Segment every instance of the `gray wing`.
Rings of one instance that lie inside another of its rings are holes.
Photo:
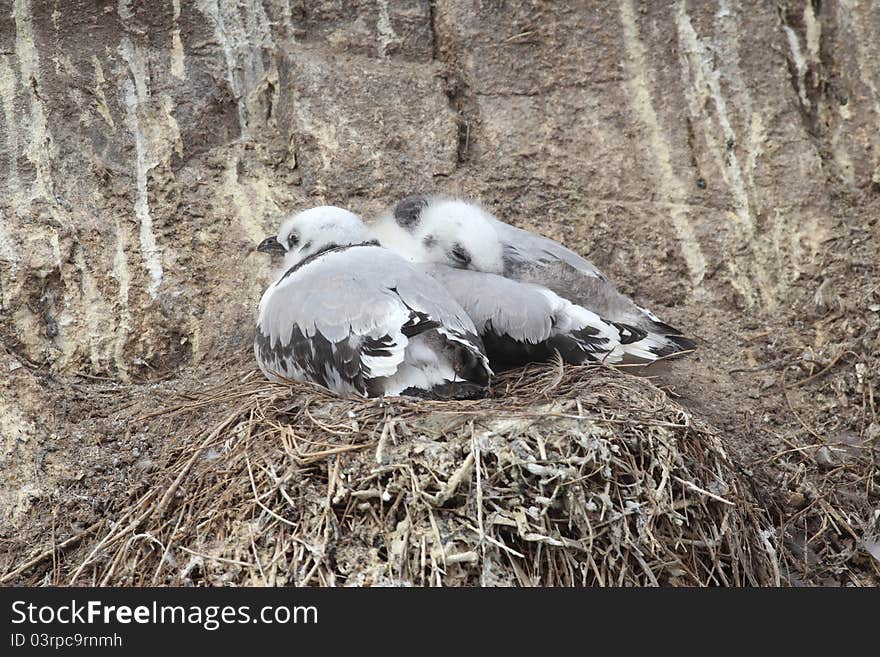
[[[634,340],[639,333],[646,333],[651,344],[650,351],[658,356],[668,356],[696,349],[694,341],[683,336],[679,330],[663,322],[648,310],[639,306],[618,291],[605,275],[593,264],[573,251],[550,239],[515,227],[494,218],[496,230],[504,246],[504,275],[515,280],[540,285],[616,324],[626,325],[621,328]]]
[[[495,219],[496,229],[504,245],[504,275],[519,281],[544,286],[556,293],[611,320],[635,325],[647,330],[657,320],[653,315],[616,290],[605,274],[588,261],[573,251],[550,239],[518,228],[499,220]]]
[[[604,281],[608,280],[604,273],[589,261],[566,247],[550,239],[513,226],[499,220],[495,219],[496,230],[504,246],[505,276],[516,278],[519,268],[562,262],[587,275]]]
[[[606,280],[584,275],[566,263],[557,262],[541,266],[523,267],[518,271],[518,280],[544,286],[561,296],[615,324],[622,332],[621,337],[625,343],[638,342],[647,336],[646,349],[656,356],[671,356],[678,353],[694,351],[697,343],[682,335],[679,330],[663,322],[648,310],[636,304],[633,300],[617,291],[611,283]]]
[[[616,290],[613,285],[605,279],[584,275],[579,271],[566,263],[558,261],[535,266],[522,265],[517,272],[517,281],[545,286],[556,293],[602,316],[615,321],[640,325],[651,318],[630,299]]]
[[[255,347],[258,362],[269,378],[283,377],[317,382],[336,391],[373,395],[381,393],[370,388],[370,380],[393,375],[402,362],[409,338],[434,328],[451,334],[466,342],[468,333],[476,339],[468,345],[479,354],[482,345],[470,320],[433,280],[419,273],[398,256],[379,247],[356,247],[335,253],[329,253],[287,274],[270,286],[261,300]]]
[[[446,290],[465,310],[481,335],[490,330],[519,341],[534,343],[546,340],[551,334],[553,309],[550,301],[537,286],[525,284],[494,274],[454,268],[439,264],[425,264],[422,268],[441,284]]]
[[[444,265],[425,265],[425,269],[448,290],[470,315],[481,334],[493,366],[502,369],[532,362],[549,360],[557,351],[567,363],[577,364],[604,359],[618,350],[621,340],[620,327],[608,322],[592,312],[574,305],[545,287],[516,281],[492,274],[452,268]]]

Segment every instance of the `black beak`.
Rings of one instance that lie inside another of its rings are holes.
[[[258,252],[272,254],[284,254],[286,251],[283,245],[278,242],[276,236],[270,236],[263,240],[257,247]]]

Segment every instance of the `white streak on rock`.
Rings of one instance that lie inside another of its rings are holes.
[[[269,78],[278,78],[273,63],[267,68],[264,62],[264,54],[271,54],[275,47],[272,39],[270,23],[260,2],[241,4],[233,0],[197,0],[197,7],[214,25],[215,37],[223,50],[227,68],[227,79],[237,103],[242,138],[247,138],[255,124],[260,121],[264,101],[260,97]]]
[[[96,101],[97,111],[114,133],[116,129],[115,122],[109,109],[103,89],[106,82],[102,67],[96,55],[92,60],[96,82],[94,90]]]
[[[237,219],[248,243],[244,254],[252,254],[248,259],[249,275],[239,283],[243,298],[260,298],[265,280],[270,280],[270,263],[268,258],[254,251],[254,247],[268,235],[274,232],[282,212],[272,193],[272,187],[266,177],[262,175],[250,176],[245,173],[240,175],[238,165],[244,154],[244,147],[240,145],[234,148],[226,161],[223,178],[223,189],[230,203],[233,219]],[[200,342],[202,319],[194,316],[191,323],[193,359],[197,360],[200,356]]]
[[[164,126],[161,130],[161,138],[158,144],[154,140],[153,147],[156,151],[157,155],[155,159],[158,161],[167,161],[173,149],[179,156],[183,157],[183,145],[182,138],[179,126],[173,114],[174,106],[173,99],[168,95],[161,96],[162,117],[164,120]]]
[[[681,48],[691,65],[692,70],[698,71],[701,79],[705,84],[714,103],[718,122],[725,140],[725,158],[727,165],[723,170],[733,197],[737,216],[750,236],[754,234],[754,222],[740,164],[736,152],[737,138],[728,115],[726,99],[721,91],[720,72],[712,67],[712,55],[696,34],[686,9],[686,2],[680,2],[676,18]]]
[[[16,263],[21,259],[15,249],[11,239],[4,226],[0,223],[0,260],[12,263],[14,272],[16,265]]]
[[[198,364],[201,360],[202,356],[201,345],[201,339],[203,322],[203,318],[195,307],[191,307],[188,316],[188,328],[189,326],[188,339],[190,344],[192,365]]]
[[[761,115],[758,113],[753,113],[751,117],[747,147],[747,154],[745,166],[745,171],[748,178],[749,185],[754,191],[754,183],[753,174],[757,166],[758,158],[763,154],[763,147],[766,137],[766,133]]]
[[[801,102],[804,107],[810,108],[811,104],[806,94],[805,81],[805,76],[807,69],[807,62],[801,49],[800,42],[796,33],[790,26],[784,24],[783,28],[786,35],[797,75],[798,93]]]
[[[131,0],[118,0],[117,9],[117,13],[125,22],[133,18],[133,13],[130,6],[131,4]]]
[[[9,187],[8,191],[10,195],[15,195],[19,187],[17,158],[18,154],[18,123],[16,119],[14,103],[17,79],[14,70],[10,65],[6,56],[0,56],[0,98],[2,102],[5,125],[4,133],[6,138],[6,157],[8,165],[8,172],[7,183]]]
[[[282,21],[286,29],[286,37],[292,42],[295,40],[294,35],[294,27],[292,21],[292,14],[290,4],[290,0],[283,0],[282,5]]]
[[[378,51],[380,57],[387,57],[387,48],[397,40],[397,36],[391,24],[388,5],[388,0],[377,0],[378,15],[377,22],[377,30],[379,38]]]
[[[734,103],[749,126],[748,140],[744,145],[746,156],[743,172],[756,211],[760,210],[760,200],[757,196],[757,189],[754,183],[753,175],[766,138],[761,113],[754,111],[754,104],[750,89],[744,79],[740,65],[739,42],[743,33],[739,18],[740,8],[731,10],[728,0],[719,0],[719,10],[716,14],[716,42],[726,55],[716,60],[717,65],[724,73],[734,98]]]
[[[5,127],[5,158],[7,162],[8,170],[6,178],[6,194],[14,206],[18,206],[20,202],[20,185],[17,162],[18,152],[18,126],[15,115],[14,103],[16,79],[15,72],[9,64],[7,56],[0,56],[0,98],[2,104]],[[0,221],[0,259],[15,264],[19,259],[5,226],[6,221]]]
[[[53,188],[51,176],[51,157],[53,149],[53,140],[47,124],[46,114],[37,91],[40,87],[40,74],[39,63],[32,23],[30,0],[14,0],[12,12],[15,24],[16,35],[15,50],[19,63],[20,81],[19,88],[26,90],[30,106],[30,121],[26,133],[31,137],[26,153],[28,160],[33,164],[36,173],[31,198],[41,197],[45,199],[54,200]]]
[[[76,247],[74,253],[74,261],[81,276],[83,298],[82,311],[86,326],[91,366],[95,372],[100,369],[100,357],[98,349],[100,338],[105,329],[107,320],[106,305],[98,289],[94,278],[88,267],[81,247]],[[54,236],[57,242],[57,235]]]
[[[880,58],[880,49],[878,45],[880,35],[874,35],[871,26],[871,13],[875,8],[869,5],[864,16],[857,15],[861,8],[858,3],[853,0],[841,0],[839,7],[849,15],[848,25],[852,29],[856,50],[860,81],[868,90],[874,114],[874,125],[880,129],[880,91],[872,75],[873,66]],[[880,185],[880,141],[877,137],[880,133],[878,129],[873,140],[873,161],[875,168],[871,181]]]
[[[157,165],[157,161],[148,158],[148,153],[139,115],[142,106],[146,105],[148,98],[145,74],[141,57],[126,36],[122,43],[121,52],[129,65],[134,82],[126,80],[123,86],[123,98],[127,111],[128,126],[134,138],[136,155],[136,175],[137,187],[135,205],[135,212],[140,225],[139,235],[143,260],[151,279],[148,289],[151,298],[156,298],[163,276],[160,252],[153,231],[148,199],[147,178],[150,170]]]
[[[763,292],[763,298],[769,308],[775,307],[774,284],[767,272],[764,262],[765,257],[757,252],[754,215],[746,183],[746,175],[750,176],[764,140],[763,123],[750,121],[748,139],[746,145],[746,174],[739,161],[736,148],[743,148],[733,127],[726,100],[721,88],[722,71],[726,72],[732,89],[738,90],[738,64],[726,61],[716,65],[716,55],[697,34],[686,9],[686,2],[681,0],[676,8],[675,17],[682,60],[683,81],[692,117],[703,126],[708,145],[717,144],[713,153],[732,197],[735,212],[728,215],[738,227],[745,247],[750,248],[755,254],[748,272],[741,271],[734,257],[725,260],[731,275],[730,284],[740,292],[749,306],[759,301],[750,277],[754,276]],[[715,19],[721,23],[722,33],[729,31],[722,21],[737,19],[723,1]],[[710,128],[711,115],[707,111],[707,99],[712,101],[715,111],[714,115],[721,133],[721,144],[713,136],[716,131]],[[749,98],[736,99],[735,108],[740,106],[748,121],[750,100]]]
[[[118,286],[117,299],[119,307],[118,319],[114,344],[114,359],[116,367],[122,381],[128,381],[127,366],[124,355],[124,349],[130,328],[131,316],[129,305],[129,293],[131,278],[125,248],[125,238],[118,216],[115,221],[116,245],[114,255],[112,276],[117,280]]]
[[[240,156],[234,153],[229,156],[224,173],[224,187],[231,197],[241,224],[248,239],[256,246],[269,232],[269,228],[265,225],[265,220],[270,217],[277,217],[280,211],[271,200],[268,184],[262,179],[256,183],[256,189],[241,184],[237,171]]]
[[[804,3],[804,11],[803,15],[805,27],[806,35],[807,54],[810,62],[815,63],[820,63],[820,55],[821,35],[822,25],[815,15],[812,3],[808,1]]]
[[[686,200],[686,193],[683,185],[674,172],[670,148],[666,141],[652,101],[648,77],[646,73],[648,58],[643,44],[640,39],[632,0],[620,0],[619,4],[626,58],[624,65],[627,76],[626,84],[631,105],[639,121],[645,126],[648,138],[648,151],[653,157],[660,190],[664,192],[672,206],[670,212],[672,222],[683,256],[688,268],[694,293],[699,292],[706,272],[706,262],[693,228],[688,219],[686,210],[683,205]]]
[[[172,75],[180,79],[186,79],[186,74],[184,56],[184,51],[182,43],[179,22],[180,13],[181,9],[180,0],[172,0],[173,8],[173,18],[174,26],[172,30],[171,66],[170,70]]]
[[[50,237],[50,245],[52,249],[54,260],[55,258],[55,264],[60,272],[62,265],[59,236],[56,230],[52,229]]]
[[[736,93],[738,105],[742,105],[746,115],[751,115],[753,111],[753,102],[750,90],[743,77],[740,66],[739,41],[742,35],[738,12],[742,11],[741,7],[734,10],[730,8],[728,0],[719,0],[719,10],[716,14],[716,41],[725,55],[717,61],[718,66],[723,68],[730,84]]]
[[[39,74],[39,63],[32,25],[32,19],[30,5],[30,0],[14,0],[12,13],[15,23],[16,40],[15,51],[19,61],[21,76],[24,81],[29,82],[38,78]]]

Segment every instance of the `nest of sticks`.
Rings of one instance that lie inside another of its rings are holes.
[[[67,583],[83,585],[555,585],[780,585],[777,536],[715,430],[697,421],[648,380],[603,366],[575,367],[548,365],[512,372],[496,380],[491,397],[480,401],[430,402],[398,398],[362,400],[343,399],[311,385],[267,383],[256,371],[243,369],[165,401],[139,418],[163,443],[155,467],[129,499],[117,500],[112,517],[89,528],[75,547],[53,553],[53,567]]]

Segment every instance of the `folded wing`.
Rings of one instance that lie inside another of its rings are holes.
[[[595,313],[571,303],[543,286],[523,283],[493,274],[450,268],[442,264],[423,265],[425,270],[441,283],[467,312],[480,333],[494,369],[503,369],[531,362],[549,360],[557,351],[567,363],[578,364],[595,361],[620,362],[627,351],[626,344],[645,337],[644,333],[632,327],[608,322]]]
[[[326,254],[303,266],[294,268],[268,289],[262,297],[254,349],[258,363],[268,378],[312,381],[339,392],[370,396],[401,393],[410,382],[420,388],[445,381],[449,375],[487,386],[490,372],[481,342],[471,321],[440,286],[385,249],[367,245]]]

